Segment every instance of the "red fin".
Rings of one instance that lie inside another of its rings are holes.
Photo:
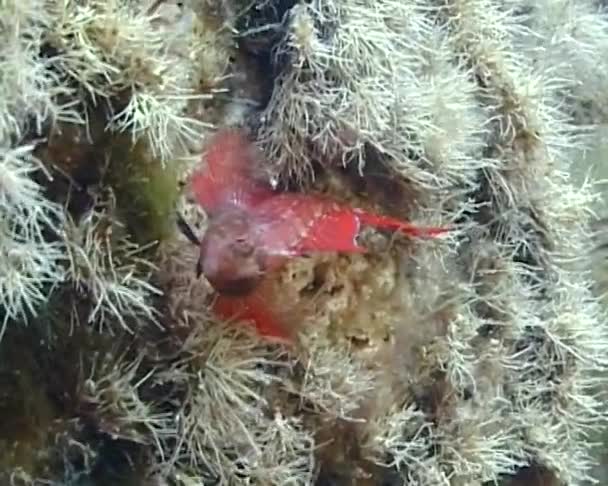
[[[253,216],[258,220],[259,239],[265,250],[271,255],[289,255],[294,256],[314,252],[343,252],[354,253],[365,252],[364,248],[358,245],[356,240],[360,227],[359,219],[349,208],[344,208],[332,201],[299,194],[285,193],[263,202],[256,209]]]
[[[270,187],[255,179],[254,171],[260,160],[260,156],[255,146],[242,132],[235,130],[224,130],[218,132],[211,137],[202,158],[206,163],[191,176],[190,184],[197,201],[207,211],[211,212],[226,204],[232,204],[242,207],[250,207],[273,195]]]
[[[386,216],[369,213],[357,208],[356,213],[362,224],[372,226],[381,229],[387,229],[399,231],[405,235],[417,237],[435,237],[446,233],[450,231],[450,228],[434,227],[420,227],[410,223]]]
[[[283,309],[278,302],[277,296],[273,294],[270,280],[267,279],[259,285],[254,292],[244,297],[229,297],[222,295],[218,295],[213,304],[213,309],[217,316],[222,319],[240,322],[248,321],[262,337],[271,340],[286,343],[293,343],[296,331],[303,320],[298,305]]]

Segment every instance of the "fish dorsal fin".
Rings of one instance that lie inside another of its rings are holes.
[[[259,170],[262,159],[258,149],[246,136],[243,132],[235,129],[226,129],[215,133],[210,139],[207,144],[201,160],[202,164],[191,176],[190,183],[192,191],[198,203],[208,212],[214,212],[225,206],[236,206],[246,208],[250,208],[274,194],[271,187],[256,178],[256,170]]]

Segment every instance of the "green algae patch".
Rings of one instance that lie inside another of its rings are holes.
[[[142,245],[165,240],[173,230],[173,216],[179,192],[178,181],[179,168],[177,163],[164,164],[150,156],[141,142],[132,143],[129,137],[122,135],[116,135],[107,149],[108,153],[107,181],[115,194],[118,212],[135,240]]]
[[[143,245],[161,241],[169,235],[172,230],[173,213],[179,193],[178,180],[180,165],[176,160],[163,163],[152,155],[143,140],[135,141],[127,133],[112,133],[104,129],[102,123],[106,116],[102,110],[92,112],[89,121],[96,128],[88,132],[78,125],[63,124],[53,132],[48,142],[37,147],[36,154],[53,177],[53,181],[44,181],[49,197],[65,206],[76,220],[94,206],[99,197],[107,198],[109,192],[115,200],[116,215],[136,242]]]

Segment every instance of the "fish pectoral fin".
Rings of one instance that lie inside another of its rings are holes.
[[[289,305],[276,294],[273,282],[269,279],[265,279],[254,291],[245,296],[234,297],[218,294],[213,305],[213,309],[217,316],[227,321],[237,322],[248,322],[256,329],[257,333],[265,339],[287,343],[293,343],[299,329],[305,319],[299,305]]]

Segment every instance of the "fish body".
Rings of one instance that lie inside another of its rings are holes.
[[[419,237],[433,237],[446,232],[446,228],[421,228],[400,220],[340,204],[326,197],[292,192],[276,192],[268,183],[256,177],[256,169],[262,161],[260,153],[244,134],[235,129],[217,132],[210,141],[203,157],[206,163],[191,176],[190,184],[195,198],[209,216],[209,223],[204,236],[200,242],[199,273],[204,275],[217,292],[214,309],[219,316],[225,319],[235,318],[252,321],[263,336],[290,340],[298,318],[290,312],[281,312],[266,279],[290,258],[322,252],[362,253],[367,250],[356,241],[363,226],[399,231],[407,235]]]

